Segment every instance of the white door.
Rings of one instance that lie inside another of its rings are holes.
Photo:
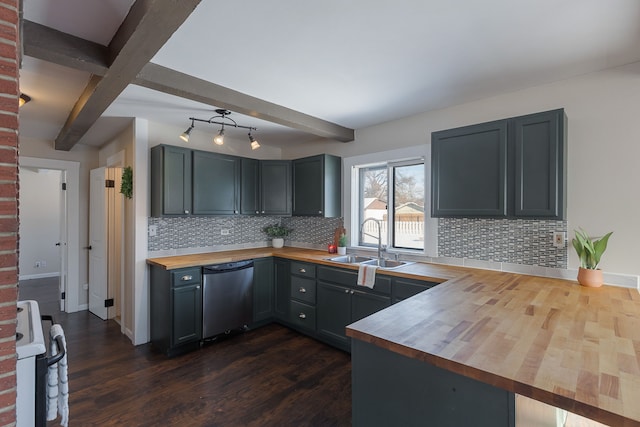
[[[59,232],[60,234],[58,242],[56,245],[59,246],[60,263],[59,292],[60,296],[65,295],[65,299],[60,298],[60,311],[64,312],[66,308],[67,266],[68,249],[67,244],[67,206],[66,187],[67,179],[65,170],[61,171],[60,196],[60,225]]]
[[[108,289],[107,264],[107,192],[105,187],[106,177],[106,167],[91,170],[90,177],[89,256],[89,311],[104,320],[106,320],[108,313],[104,303],[107,298]]]

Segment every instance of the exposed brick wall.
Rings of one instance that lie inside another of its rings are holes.
[[[0,0],[0,426],[15,426],[16,379],[15,375],[16,363],[15,338],[17,289],[18,273],[17,269],[18,221],[18,99],[19,95],[18,74],[18,50],[19,19],[18,0]]]

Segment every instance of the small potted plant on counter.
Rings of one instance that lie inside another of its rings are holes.
[[[591,287],[600,287],[603,283],[603,278],[602,271],[598,268],[602,254],[604,253],[607,247],[608,240],[612,233],[611,231],[599,239],[595,239],[588,236],[584,230],[580,229],[580,231],[575,230],[575,236],[572,243],[578,255],[580,262],[580,267],[578,273],[577,280],[581,285]]]
[[[275,248],[282,248],[284,245],[284,237],[288,236],[292,230],[278,224],[275,224],[267,226],[262,230],[272,239],[272,246]]]
[[[347,236],[345,233],[341,233],[339,237],[338,242],[338,254],[340,255],[344,255],[346,254],[347,240]]]

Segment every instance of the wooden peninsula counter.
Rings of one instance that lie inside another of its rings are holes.
[[[481,270],[468,270],[464,274],[350,325],[346,332],[352,339],[353,389],[353,425],[437,425],[514,426],[514,393],[526,396],[612,426],[640,426],[640,295],[636,289],[607,286],[595,289],[582,287],[570,281]]]

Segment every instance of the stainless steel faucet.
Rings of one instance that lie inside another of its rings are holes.
[[[381,221],[377,219],[371,217],[365,219],[362,223],[360,227],[360,231],[361,235],[365,235],[373,238],[377,238],[378,244],[378,251],[377,255],[378,259],[382,259],[383,246],[381,239]],[[377,236],[364,232],[364,225],[370,221],[374,221],[377,226],[378,232]]]

